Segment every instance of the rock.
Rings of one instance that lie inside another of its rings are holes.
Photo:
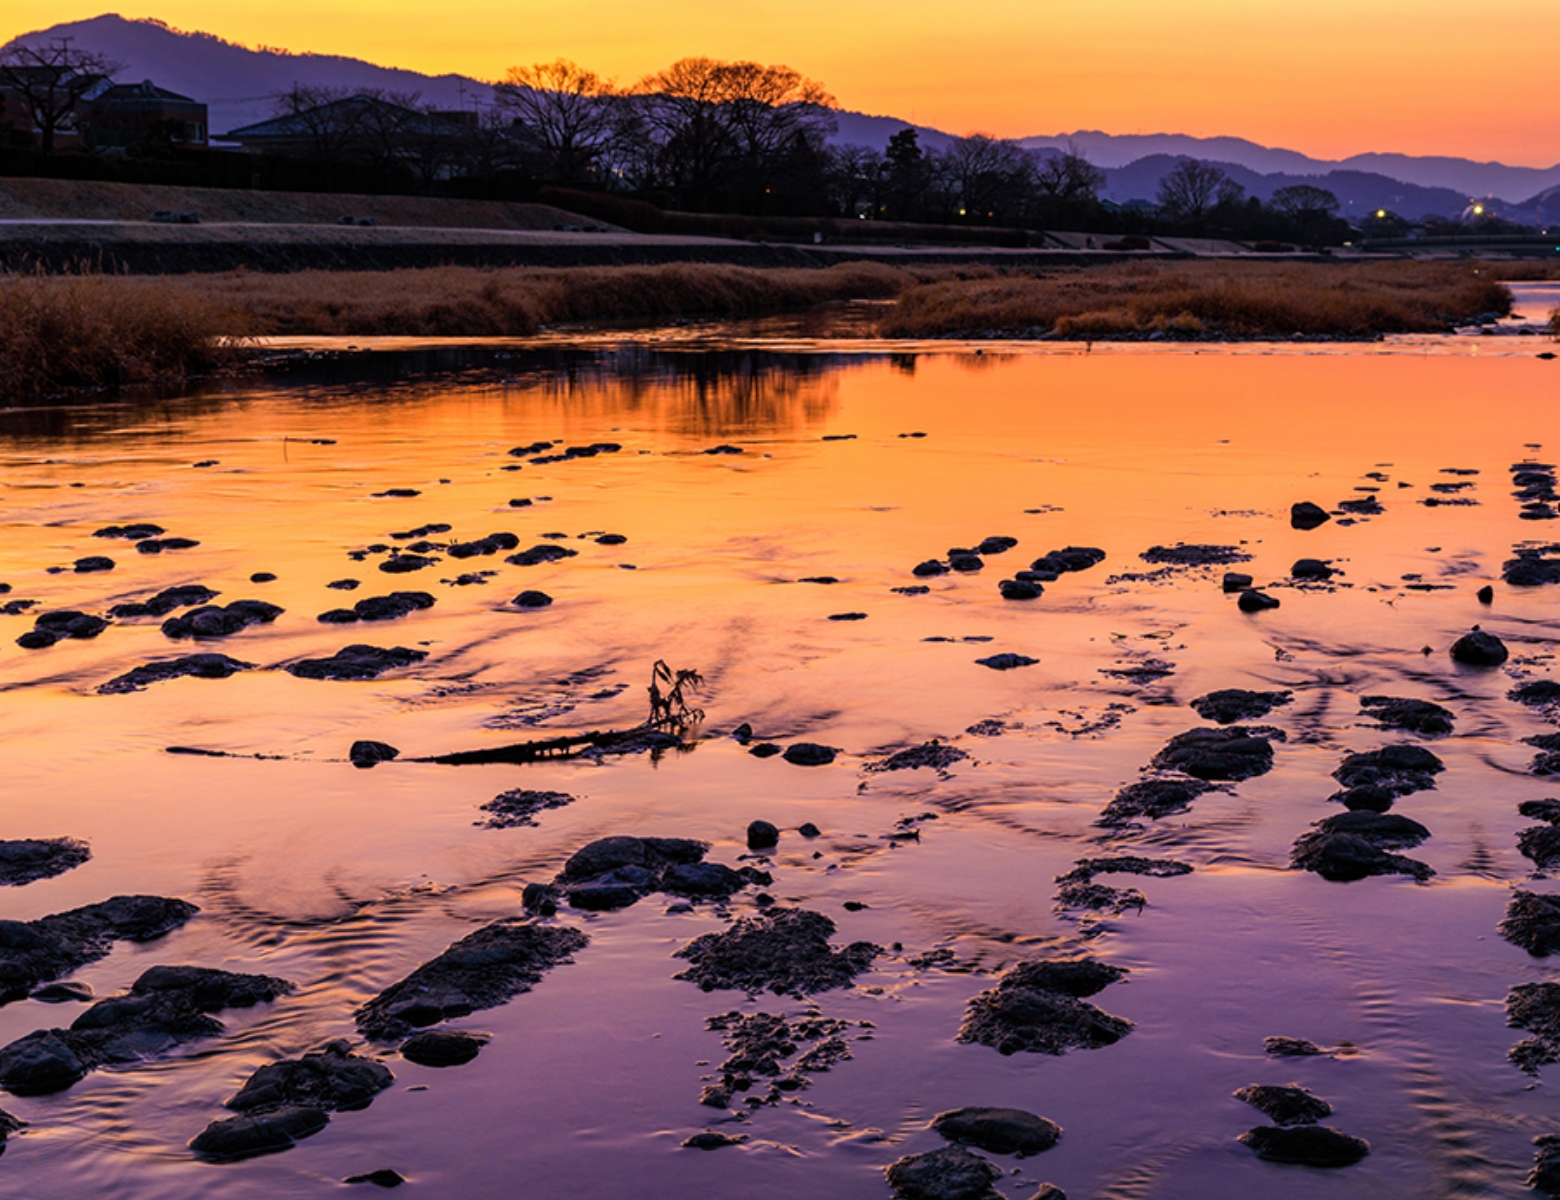
[[[1141,891],[1134,889],[1119,889],[1095,883],[1093,878],[1099,874],[1128,874],[1160,878],[1176,877],[1192,873],[1193,867],[1177,861],[1152,859],[1136,856],[1112,856],[1079,860],[1071,870],[1054,879],[1060,886],[1057,893],[1057,909],[1062,910],[1072,909],[1109,910],[1118,916],[1130,908],[1142,909],[1147,903]]]
[[[87,843],[71,838],[50,839],[0,840],[0,886],[21,886],[35,881],[54,877],[83,864],[92,857]]]
[[[249,578],[250,582],[259,584],[276,581],[277,577],[274,573],[262,571],[253,573]]]
[[[1065,1191],[1056,1185],[1048,1182],[1043,1182],[1035,1193],[1027,1200],[1068,1200]]]
[[[380,1169],[368,1173],[349,1176],[342,1181],[349,1184],[367,1183],[384,1188],[395,1188],[407,1181],[399,1173],[390,1169]]]
[[[1348,810],[1384,813],[1393,806],[1395,795],[1392,789],[1366,784],[1343,790],[1329,798],[1340,803]]]
[[[254,664],[240,661],[218,653],[200,653],[145,664],[100,685],[97,690],[101,694],[125,694],[141,690],[153,683],[184,677],[211,679],[227,678],[238,672],[253,669]]]
[[[47,984],[33,990],[29,995],[30,999],[52,1004],[65,1003],[84,1003],[93,999],[94,993],[90,985],[79,981],[66,981]]]
[[[1018,545],[1018,539],[1007,536],[991,536],[982,540],[976,548],[976,552],[982,555],[992,555],[1004,553]]]
[[[188,1144],[200,1156],[216,1161],[232,1161],[291,1148],[297,1141],[320,1131],[329,1123],[329,1115],[321,1109],[304,1107],[279,1109],[251,1116],[242,1116],[215,1121]]]
[[[1476,597],[1479,603],[1487,605],[1492,604],[1494,597],[1493,588],[1489,585],[1483,585],[1476,593]]]
[[[1518,807],[1519,814],[1530,819],[1540,820],[1552,825],[1560,825],[1560,799],[1545,799],[1521,802]]]
[[[771,757],[782,753],[782,747],[772,742],[760,742],[749,747],[747,751],[750,755],[761,759]]]
[[[837,753],[837,749],[824,745],[806,742],[799,742],[787,747],[783,754],[784,761],[793,765],[810,766],[828,765],[834,761]]]
[[[684,1140],[681,1144],[683,1148],[692,1148],[707,1151],[741,1144],[747,1140],[747,1134],[731,1135],[710,1131],[703,1131]]]
[[[364,644],[353,644],[344,648],[328,658],[300,660],[288,666],[287,671],[296,677],[309,679],[358,680],[372,679],[389,670],[403,668],[426,658],[427,652],[399,647],[386,649]]]
[[[526,590],[518,594],[512,602],[517,608],[528,609],[544,608],[553,604],[553,598],[545,592],[534,590]]]
[[[954,763],[968,759],[968,753],[955,747],[945,745],[934,739],[928,742],[894,753],[885,759],[868,765],[865,769],[872,773],[924,768],[928,768],[943,771]]]
[[[852,1057],[848,1044],[841,1035],[850,1027],[848,1022],[811,1013],[790,1018],[770,1013],[732,1011],[707,1019],[706,1028],[722,1033],[722,1040],[729,1053],[719,1069],[719,1083],[706,1090],[700,1102],[727,1108],[734,1093],[744,1093],[749,1107],[778,1104],[784,1097],[810,1085],[810,1077]],[[754,1096],[755,1085],[766,1079],[771,1083],[759,1094]],[[804,1044],[813,1043],[803,1052]]]
[[[956,554],[950,553],[948,560],[949,567],[954,571],[964,573],[973,573],[981,571],[985,565],[983,560],[978,554],[970,553],[964,553]]]
[[[1201,716],[1225,726],[1236,721],[1253,720],[1264,716],[1274,708],[1287,704],[1292,700],[1292,692],[1286,690],[1269,692],[1251,691],[1243,689],[1222,689],[1192,700],[1190,706]]]
[[[107,626],[108,622],[102,618],[72,610],[58,610],[40,614],[35,620],[35,629],[17,639],[17,644],[27,649],[42,649],[66,638],[89,639],[98,636]]]
[[[1380,515],[1386,511],[1374,495],[1341,500],[1337,507],[1343,512],[1355,515]]]
[[[1291,505],[1290,522],[1292,527],[1301,530],[1309,530],[1317,527],[1331,519],[1330,514],[1323,508],[1309,501],[1303,501]]]
[[[1504,663],[1509,656],[1507,649],[1499,638],[1475,626],[1472,631],[1457,640],[1451,650],[1451,658],[1460,664],[1479,667],[1494,667]]]
[[[1040,1153],[1053,1147],[1061,1136],[1062,1129],[1050,1120],[1019,1109],[995,1107],[968,1107],[938,1114],[930,1123],[930,1127],[952,1142],[974,1146],[992,1153],[1029,1155]]]
[[[1529,1031],[1533,1036],[1518,1043],[1508,1052],[1508,1059],[1527,1073],[1537,1075],[1541,1066],[1560,1061],[1560,984],[1544,982],[1514,985],[1506,999],[1507,1026]]]
[[[797,829],[798,835],[808,838],[815,838],[821,836],[822,832],[817,825],[811,822],[805,822]]]
[[[414,553],[393,553],[391,557],[379,564],[378,568],[381,572],[394,574],[409,573],[432,566],[438,561],[436,558]]]
[[[1552,825],[1544,825],[1521,830],[1518,835],[1518,848],[1523,855],[1533,861],[1538,868],[1545,869],[1560,864],[1560,829]]]
[[[1332,1106],[1298,1085],[1279,1086],[1273,1085],[1251,1085],[1233,1092],[1235,1098],[1257,1109],[1280,1127],[1311,1125],[1332,1114]]]
[[[1328,1053],[1323,1048],[1308,1040],[1284,1036],[1269,1036],[1264,1039],[1264,1049],[1267,1054],[1279,1057],[1300,1057],[1319,1056]]]
[[[1420,823],[1400,815],[1363,810],[1353,810],[1318,821],[1315,827],[1329,833],[1342,833],[1362,837],[1380,847],[1395,848],[1412,848],[1430,837],[1430,831]]]
[[[1001,1194],[992,1185],[1002,1178],[1002,1171],[986,1160],[958,1146],[902,1157],[885,1170],[886,1178],[901,1200],[1000,1200]]]
[[[1049,569],[1061,572],[1081,572],[1106,560],[1106,554],[1101,548],[1069,546],[1048,552],[1044,557],[1047,567],[1033,567],[1038,570]]]
[[[1323,1168],[1336,1168],[1351,1165],[1363,1159],[1370,1151],[1369,1143],[1362,1139],[1345,1134],[1328,1127],[1311,1125],[1290,1128],[1258,1127],[1241,1134],[1239,1139],[1264,1160]]]
[[[852,985],[855,976],[867,970],[882,949],[869,942],[857,942],[837,951],[828,942],[836,927],[833,921],[823,914],[796,908],[774,907],[757,915],[740,918],[724,931],[701,935],[675,954],[692,965],[674,977],[694,982],[707,991],[722,988],[738,989],[754,994],[767,990],[779,995],[804,995]]]
[[[156,537],[166,532],[163,527],[150,523],[135,523],[121,526],[115,525],[102,528],[94,532],[93,536],[100,538],[118,538],[135,541]]]
[[[1132,1023],[1103,1012],[1082,1000],[1126,975],[1127,971],[1091,959],[1045,960],[1021,963],[1004,974],[996,986],[971,999],[956,1041],[989,1045],[1006,1055],[1021,1051],[1060,1055],[1073,1048],[1096,1048],[1116,1043],[1132,1029]]]
[[[281,607],[260,600],[239,600],[224,606],[204,605],[164,622],[161,628],[164,635],[172,639],[223,637],[242,630],[254,624],[271,622],[284,611]]]
[[[1291,866],[1312,871],[1333,882],[1350,882],[1370,876],[1393,874],[1407,874],[1422,882],[1435,873],[1427,864],[1384,851],[1365,837],[1347,833],[1331,833],[1317,828],[1303,835],[1294,843]]]
[[[831,621],[857,621],[867,619],[868,614],[861,612],[845,612],[843,613],[831,614],[826,618]]]
[[[1389,791],[1396,797],[1435,787],[1434,776],[1444,771],[1444,765],[1438,757],[1428,750],[1416,745],[1398,744],[1367,752],[1348,755],[1332,774],[1347,790],[1369,785]]]
[[[397,591],[385,596],[364,598],[353,605],[353,610],[359,620],[370,621],[397,619],[412,612],[431,608],[435,603],[435,598],[429,593],[417,591]]]
[[[1226,572],[1222,579],[1222,590],[1226,593],[1242,592],[1251,589],[1254,581],[1252,575],[1236,572]]]
[[[527,550],[509,556],[504,560],[511,565],[524,566],[533,566],[557,561],[577,555],[577,551],[553,544],[543,543],[534,546]]]
[[[147,539],[137,542],[135,547],[140,554],[159,554],[166,550],[179,550],[193,548],[200,544],[197,540],[181,537]]]
[[[999,582],[999,591],[1003,599],[1017,601],[1032,600],[1037,599],[1043,594],[1043,588],[1037,583],[1014,579]]]
[[[395,760],[401,754],[397,748],[386,743],[368,740],[358,740],[353,742],[349,750],[349,760],[353,766],[362,769],[371,768],[379,763]]]
[[[1006,652],[975,660],[977,664],[995,670],[1004,671],[1036,664],[1041,660],[1010,652]]]
[[[62,1091],[100,1065],[133,1061],[178,1045],[218,1034],[224,1026],[209,1015],[223,1009],[272,1001],[294,989],[288,981],[266,976],[238,974],[201,968],[160,966],[147,969],[124,994],[102,999],[81,1013],[68,1029],[37,1030],[0,1049],[0,1087],[24,1096]]]
[[[1560,558],[1544,557],[1541,553],[1518,551],[1518,557],[1503,563],[1502,578],[1508,585],[1519,587],[1532,587],[1560,583]]]
[[[1212,785],[1200,779],[1163,778],[1144,780],[1122,788],[1104,810],[1097,824],[1106,827],[1121,826],[1141,816],[1155,819],[1184,810],[1195,798],[1212,789]]]
[[[1252,556],[1233,546],[1179,543],[1173,547],[1155,546],[1139,555],[1144,562],[1191,567],[1230,564],[1249,561]]]
[[[220,593],[202,585],[192,584],[167,588],[144,601],[116,604],[109,609],[109,616],[116,618],[128,618],[148,616],[164,617],[176,608],[206,604]]]
[[[1508,903],[1505,915],[1498,928],[1502,937],[1535,957],[1545,957],[1552,953],[1560,953],[1560,897],[1531,892],[1517,887]]]
[[[344,578],[329,582],[325,586],[330,589],[348,591],[355,590],[361,585],[359,580],[348,578]]]
[[[121,895],[102,902],[24,922],[0,920],[0,1004],[23,998],[38,984],[53,980],[106,956],[116,941],[147,942],[155,939],[182,925],[199,910],[184,900],[138,895]]]
[[[401,1056],[414,1063],[431,1068],[441,1068],[462,1065],[475,1059],[489,1038],[485,1035],[461,1031],[425,1031],[411,1035],[401,1046]]]
[[[296,1107],[308,1107],[328,1111],[344,1111],[366,1108],[375,1096],[390,1085],[394,1077],[388,1068],[373,1060],[353,1054],[346,1040],[337,1040],[298,1059],[278,1061],[259,1068],[236,1094],[226,1102],[226,1107],[239,1113],[261,1113]]]
[[[10,1134],[16,1132],[26,1127],[27,1123],[0,1109],[0,1153],[4,1152],[4,1146]]]
[[[746,833],[747,846],[751,849],[768,849],[777,845],[779,837],[779,829],[769,821],[755,820],[748,825]]]
[[[938,560],[925,560],[915,566],[912,570],[912,574],[918,577],[930,577],[943,575],[948,573],[950,567]]]
[[[1268,728],[1233,725],[1217,729],[1195,728],[1174,737],[1152,760],[1152,766],[1162,770],[1175,770],[1199,779],[1238,781],[1262,775],[1271,769],[1274,754],[1269,738],[1283,736],[1279,731]]]
[[[95,573],[111,571],[116,567],[114,560],[105,556],[88,556],[74,561],[73,568],[75,573]]]
[[[1560,1135],[1539,1135],[1533,1139],[1535,1147],[1535,1164],[1527,1179],[1528,1187],[1544,1192],[1552,1196],[1560,1196]],[[1555,357],[1547,353],[1541,357]]]
[[[510,917],[484,927],[462,939],[359,1008],[354,1015],[359,1031],[375,1041],[388,1041],[406,1036],[411,1030],[501,1004],[537,984],[547,970],[563,962],[589,942],[585,934],[570,928],[538,925]]]
[[[1404,730],[1429,737],[1443,736],[1452,732],[1454,715],[1444,707],[1425,700],[1377,695],[1360,697],[1360,707],[1384,727]]]
[[[1296,561],[1291,567],[1291,576],[1296,579],[1325,581],[1331,578],[1336,572],[1328,563],[1322,560],[1311,558],[1303,558]]]
[[[1277,609],[1282,604],[1279,600],[1259,590],[1252,588],[1248,588],[1240,593],[1237,604],[1241,612],[1252,613]]]
[[[547,790],[516,789],[501,793],[492,800],[481,806],[481,811],[491,814],[487,820],[478,823],[487,828],[508,828],[534,826],[536,813],[562,807],[573,802],[576,798],[570,794]]]

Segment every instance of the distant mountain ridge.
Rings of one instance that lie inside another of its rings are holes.
[[[1558,207],[1554,193],[1560,186],[1560,165],[1541,169],[1454,158],[1371,152],[1332,162],[1234,137],[1200,138],[1181,134],[1113,135],[1097,131],[1020,138],[1022,145],[1043,152],[1075,147],[1108,174],[1105,197],[1119,202],[1154,198],[1159,180],[1180,158],[1191,157],[1218,163],[1251,194],[1265,199],[1279,187],[1302,182],[1329,188],[1338,196],[1346,216],[1386,207],[1413,218],[1430,212],[1454,217],[1474,198],[1497,197],[1516,215],[1544,216]],[[339,56],[292,53],[268,48],[251,49],[209,34],[183,32],[153,20],[133,20],[110,14],[20,35],[18,41],[65,37],[125,64],[122,80],[152,79],[162,86],[206,102],[215,136],[273,115],[273,96],[295,84],[421,93],[421,101],[445,109],[468,108],[491,101],[491,84],[455,74],[431,76]],[[890,136],[911,124],[897,118],[839,111],[837,142],[885,147]],[[942,148],[954,138],[947,132],[916,124],[923,146]]]

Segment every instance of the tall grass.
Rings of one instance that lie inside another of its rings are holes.
[[[1304,336],[1366,337],[1384,333],[1445,331],[1480,314],[1510,312],[1511,294],[1481,265],[1410,262],[1358,264],[1297,264],[1222,261],[1167,264],[1132,264],[1044,275],[929,283],[908,288],[882,328],[888,336],[937,336],[1000,331],[1078,339],[1124,337],[1160,332],[1170,335],[1248,338]]]
[[[232,354],[233,340],[247,332],[247,319],[240,313],[220,310],[178,290],[135,287],[124,278],[92,274],[49,276],[39,274],[0,274],[0,400],[27,400],[67,392],[145,384],[173,383],[220,363]]]

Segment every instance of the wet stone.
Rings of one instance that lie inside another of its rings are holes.
[[[1006,652],[975,660],[977,664],[995,670],[1004,671],[1037,664],[1040,660],[1023,655],[1009,652]]]
[[[100,694],[125,694],[141,690],[154,683],[185,677],[208,679],[227,678],[238,672],[253,669],[254,664],[240,661],[218,653],[202,653],[144,664],[99,686],[97,690]]]
[[[748,825],[746,832],[746,841],[748,848],[757,850],[771,848],[777,845],[779,838],[779,829],[769,821],[755,820]]]
[[[432,1068],[443,1068],[462,1065],[475,1059],[489,1039],[486,1035],[462,1031],[426,1031],[414,1034],[405,1041],[400,1048],[402,1056],[413,1063]]]
[[[1386,511],[1374,495],[1342,500],[1337,507],[1342,511],[1349,514],[1370,516],[1381,515]]]
[[[1185,810],[1195,798],[1212,789],[1212,785],[1200,779],[1186,778],[1146,779],[1122,788],[1106,808],[1097,824],[1107,827],[1121,826],[1141,817],[1156,819]]]
[[[967,760],[969,755],[959,748],[946,745],[934,739],[920,745],[899,751],[878,762],[870,764],[864,769],[874,773],[927,768],[942,772],[955,763]]]
[[[1515,702],[1544,711],[1553,712],[1560,711],[1560,682],[1549,679],[1538,679],[1523,683],[1507,691],[1507,697]]]
[[[1560,1135],[1539,1135],[1533,1139],[1535,1148],[1534,1165],[1526,1181],[1529,1187],[1552,1196],[1560,1196]]]
[[[1313,829],[1300,837],[1293,846],[1291,866],[1311,871],[1332,882],[1351,882],[1371,876],[1406,874],[1422,882],[1435,873],[1427,864],[1384,850],[1369,838],[1357,834]],[[1344,814],[1350,816],[1374,816],[1379,814],[1361,812]]]
[[[38,984],[53,980],[106,956],[116,941],[144,942],[154,940],[187,922],[199,909],[183,900],[141,895],[122,895],[100,902],[26,922],[0,920],[0,1004],[25,997]]]
[[[964,573],[972,573],[981,571],[985,565],[983,560],[979,555],[971,553],[949,555],[948,564],[953,571]]]
[[[1281,601],[1257,589],[1249,588],[1240,593],[1236,606],[1243,612],[1252,613],[1276,609],[1281,606]]]
[[[1449,710],[1432,702],[1410,698],[1371,695],[1360,697],[1360,705],[1365,714],[1377,720],[1383,727],[1402,730],[1428,737],[1437,737],[1449,734],[1453,731],[1454,714]]]
[[[557,561],[577,555],[577,551],[553,544],[543,543],[509,556],[504,560],[509,564],[519,566],[533,566]]]
[[[389,1041],[407,1036],[412,1030],[502,1004],[514,996],[530,990],[549,969],[565,961],[589,942],[585,934],[570,928],[537,925],[511,917],[486,926],[465,937],[359,1008],[354,1015],[360,1032],[375,1041]]]
[[[357,589],[360,585],[360,581],[348,578],[328,582],[325,587],[336,590],[344,590],[348,591]]]
[[[232,1161],[288,1149],[302,1139],[320,1131],[329,1124],[329,1115],[320,1108],[282,1108],[255,1115],[230,1118],[213,1122],[189,1144],[191,1149],[204,1158],[219,1162]]]
[[[1331,519],[1330,515],[1325,509],[1309,501],[1303,501],[1291,505],[1290,522],[1292,527],[1301,530],[1309,530],[1317,527]]]
[[[771,757],[782,753],[782,748],[777,744],[770,742],[759,742],[749,747],[747,751],[750,755],[761,759]]]
[[[1225,726],[1237,721],[1258,719],[1268,714],[1273,708],[1288,704],[1294,695],[1288,690],[1266,692],[1237,689],[1221,689],[1193,700],[1190,706],[1201,716]]]
[[[47,984],[33,990],[29,995],[30,999],[52,1004],[69,1003],[83,1003],[91,1001],[95,994],[90,985],[79,981],[65,981]]]
[[[1001,1170],[985,1159],[957,1145],[901,1158],[885,1170],[887,1181],[901,1200],[1000,1200],[1001,1194],[992,1185],[1004,1176]]]
[[[1560,897],[1536,893],[1519,888],[1514,891],[1498,929],[1502,937],[1535,957],[1543,957],[1560,952]]]
[[[285,611],[281,607],[264,601],[247,599],[232,602],[225,606],[207,605],[195,608],[180,616],[168,619],[161,627],[162,633],[171,639],[195,638],[200,639],[221,637],[236,633],[255,624],[269,624]]]
[[[1176,736],[1155,756],[1151,765],[1162,770],[1175,770],[1199,779],[1238,781],[1266,774],[1272,767],[1273,751],[1270,739],[1283,737],[1282,732],[1268,727],[1252,727],[1233,725],[1216,729],[1196,728]]]
[[[1155,546],[1139,555],[1142,560],[1149,563],[1191,567],[1232,564],[1249,561],[1252,557],[1235,546],[1202,544],[1178,544],[1172,547]]]
[[[793,765],[810,766],[828,765],[834,761],[837,753],[835,748],[815,743],[799,742],[787,747],[783,754],[784,761]]]
[[[170,587],[143,601],[122,603],[109,608],[109,616],[116,618],[130,618],[147,616],[164,617],[177,608],[207,604],[220,593],[202,585],[193,584]]]
[[[991,555],[1000,554],[1012,549],[1018,545],[1018,539],[1007,536],[992,536],[983,539],[975,548],[976,552],[982,555]]]
[[[1060,1055],[1073,1048],[1093,1049],[1113,1044],[1131,1031],[1133,1023],[1106,1013],[1083,1000],[1126,975],[1127,971],[1090,959],[1072,960],[1045,960],[1021,963],[1004,974],[995,987],[977,995],[970,1002],[956,1041],[992,1046],[1005,1055],[1022,1051]]]
[[[372,1172],[344,1177],[343,1182],[349,1184],[356,1184],[365,1183],[384,1188],[395,1188],[407,1181],[399,1173],[390,1169],[380,1169]]]
[[[913,567],[912,574],[918,577],[930,577],[943,575],[948,573],[950,567],[938,560],[926,560]]]
[[[830,614],[827,619],[831,621],[857,621],[867,619],[868,614],[861,612],[843,612],[845,613]]]
[[[1358,1162],[1369,1154],[1370,1147],[1367,1141],[1324,1126],[1309,1125],[1287,1128],[1259,1127],[1242,1134],[1239,1139],[1265,1161],[1303,1165],[1322,1168],[1341,1168]]]
[[[1003,599],[1015,601],[1033,600],[1039,598],[1043,594],[1043,589],[1039,584],[1023,580],[1016,579],[1012,580],[1004,580],[999,583],[999,592]]]
[[[301,660],[288,666],[287,671],[296,677],[309,679],[358,680],[372,679],[389,670],[403,668],[426,658],[427,652],[400,647],[386,649],[363,644],[354,644],[346,647],[327,658]]]
[[[719,1082],[706,1089],[700,1101],[713,1107],[728,1107],[734,1094],[744,1094],[747,1106],[773,1105],[809,1085],[811,1077],[853,1057],[843,1035],[851,1023],[811,1012],[793,1017],[773,1013],[731,1011],[707,1019],[706,1028],[721,1033],[728,1056],[718,1069]],[[767,1080],[769,1085],[758,1092],[756,1086]]]
[[[1368,785],[1378,787],[1400,796],[1435,788],[1434,776],[1444,771],[1444,763],[1434,754],[1421,746],[1400,744],[1387,746],[1378,750],[1348,755],[1332,775],[1346,790]]]
[[[1267,1054],[1277,1057],[1308,1057],[1325,1055],[1329,1052],[1315,1043],[1308,1040],[1280,1035],[1264,1037],[1264,1049]]]
[[[1364,784],[1337,792],[1329,799],[1341,803],[1347,810],[1384,813],[1391,809],[1396,797],[1391,789],[1369,784]]]
[[[1538,800],[1525,801],[1518,805],[1518,813],[1527,818],[1546,822],[1551,825],[1560,825],[1560,799],[1547,798]]]
[[[380,763],[391,761],[397,758],[400,752],[397,748],[386,743],[370,740],[357,740],[352,743],[348,757],[353,766],[362,769],[368,769]]]
[[[1482,604],[1488,605],[1492,603],[1494,598],[1494,593],[1493,588],[1489,585],[1485,585],[1478,589],[1476,593],[1477,600]]]
[[[709,1151],[742,1144],[748,1139],[746,1134],[731,1135],[707,1130],[688,1137],[681,1143],[681,1147]]]
[[[692,964],[674,978],[695,982],[706,991],[727,987],[755,994],[764,991],[799,996],[851,985],[855,977],[868,969],[882,948],[868,942],[857,942],[836,950],[829,941],[837,926],[824,914],[796,908],[774,907],[757,915],[740,918],[724,931],[702,935],[675,953]]]
[[[1504,663],[1509,656],[1508,650],[1499,638],[1475,626],[1473,630],[1456,641],[1451,649],[1451,658],[1460,664],[1479,667],[1494,667]]]
[[[512,602],[516,607],[524,609],[536,609],[550,606],[553,602],[553,598],[545,592],[534,590],[527,590],[518,594]]]
[[[1119,916],[1129,909],[1141,910],[1148,902],[1139,889],[1120,889],[1095,883],[1095,876],[1101,874],[1125,874],[1161,878],[1181,876],[1191,873],[1193,869],[1190,865],[1172,860],[1159,860],[1133,856],[1114,856],[1079,860],[1070,871],[1056,877],[1055,881],[1059,886],[1056,899],[1058,910],[1081,909],[1097,911],[1108,910]]]
[[[431,608],[435,603],[435,598],[429,593],[418,591],[396,591],[384,596],[363,598],[354,604],[353,610],[359,619],[365,621],[391,620],[405,616],[412,612]]]
[[[1516,985],[1509,991],[1505,1004],[1508,1027],[1527,1030],[1532,1036],[1515,1044],[1508,1053],[1508,1060],[1529,1074],[1537,1075],[1540,1067],[1560,1061],[1560,984],[1542,982]]]
[[[995,1107],[968,1107],[937,1114],[930,1123],[931,1128],[952,1142],[974,1146],[991,1153],[1028,1155],[1040,1153],[1055,1145],[1062,1133],[1060,1126],[1045,1118],[1020,1109]]]
[[[87,843],[71,838],[0,840],[0,886],[19,886],[60,875],[90,860],[91,852]]]
[[[173,551],[197,547],[201,544],[196,540],[183,537],[172,537],[170,538],[156,538],[143,540],[136,543],[135,548],[140,554],[159,554],[165,551]]]
[[[93,536],[100,538],[117,538],[136,541],[157,537],[166,532],[164,528],[152,523],[135,523],[124,525],[113,525],[102,528],[94,532]]]
[[[266,583],[275,581],[278,577],[272,572],[261,571],[250,574],[249,581],[253,583]]]
[[[108,625],[107,621],[99,617],[72,610],[57,610],[42,614],[35,618],[35,629],[17,639],[17,644],[27,649],[37,649],[49,647],[64,638],[89,639],[98,636]]]
[[[501,793],[492,800],[481,806],[481,810],[490,814],[487,820],[477,823],[487,828],[514,828],[536,825],[535,817],[538,813],[562,807],[574,802],[576,797],[562,792],[545,790],[515,789]]]
[[[378,565],[378,569],[382,572],[395,574],[400,573],[409,573],[426,568],[435,564],[438,559],[418,554],[397,554]]]
[[[1332,1106],[1298,1085],[1251,1085],[1233,1092],[1235,1098],[1255,1108],[1280,1127],[1311,1125],[1332,1114]]]
[[[1236,572],[1226,572],[1222,579],[1222,590],[1226,593],[1236,593],[1251,590],[1254,580],[1250,574]]]
[[[1519,551],[1516,558],[1506,561],[1502,568],[1502,578],[1509,585],[1519,587],[1535,587],[1560,583],[1560,559],[1538,551]]]
[[[1326,818],[1316,823],[1316,828],[1328,833],[1343,833],[1365,838],[1378,846],[1388,848],[1412,848],[1430,837],[1430,832],[1423,824],[1398,814],[1382,813],[1365,810],[1353,810]]]
[[[1291,568],[1291,576],[1296,579],[1325,581],[1331,578],[1336,572],[1328,563],[1322,560],[1311,558],[1303,558],[1296,561]]]

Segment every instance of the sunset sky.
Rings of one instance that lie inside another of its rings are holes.
[[[1007,137],[1097,128],[1112,133],[1230,134],[1327,158],[1374,150],[1453,155],[1541,167],[1560,162],[1559,0],[1506,0],[1487,6],[1460,0],[1280,0],[1105,0],[1064,4],[1049,0],[980,0],[956,6],[944,0],[756,0],[730,5],[709,0],[579,0],[545,4],[511,0],[297,0],[156,0],[153,8],[124,11],[249,44],[345,55],[426,72],[498,77],[510,65],[566,56],[627,83],[687,54],[784,62],[823,82],[847,108],[902,117],[960,133],[979,130]],[[17,33],[100,14],[105,1],[9,0],[1,41]]]

